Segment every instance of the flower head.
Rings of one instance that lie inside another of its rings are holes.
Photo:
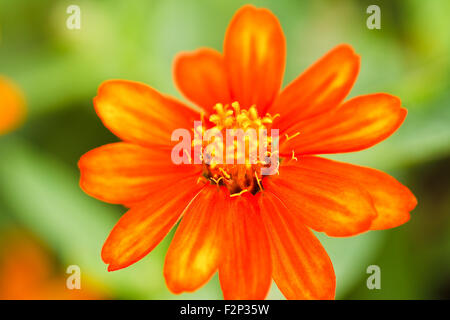
[[[406,113],[397,97],[382,93],[360,96],[344,101],[355,81],[359,68],[359,57],[349,45],[338,45],[280,92],[285,63],[286,48],[284,35],[277,19],[270,11],[246,5],[235,14],[226,33],[223,54],[211,49],[203,49],[178,55],[174,68],[174,79],[181,92],[202,110],[196,110],[143,84],[124,80],[112,80],[102,84],[94,101],[96,110],[105,125],[123,141],[107,145],[88,152],[80,159],[81,186],[88,194],[107,202],[126,205],[129,209],[112,230],[102,249],[102,258],[111,271],[126,267],[142,258],[156,246],[177,222],[181,219],[166,256],[164,274],[168,288],[175,293],[197,290],[217,271],[225,299],[261,299],[266,296],[273,278],[283,294],[290,299],[333,299],[335,292],[335,275],[330,259],[311,229],[333,236],[351,236],[366,231],[396,227],[408,221],[410,213],[417,201],[408,189],[388,175],[376,170],[321,158],[315,155],[358,151],[371,147],[391,135],[403,123]],[[243,130],[245,134],[250,128],[261,130],[278,129],[278,139],[249,135],[244,141],[247,148],[251,145],[268,147],[268,154],[260,153],[252,160],[244,154],[244,163],[236,163],[240,150],[228,154],[228,148],[214,139],[205,145],[205,130],[213,130],[218,135],[226,130]],[[179,128],[192,128],[193,121],[201,121],[201,125],[193,128],[193,154],[190,148],[182,148],[183,161],[172,163],[171,153],[180,141],[172,141],[172,133]],[[230,162],[214,161],[204,156],[209,145],[215,145],[213,156],[224,154]],[[275,170],[263,175],[261,169],[275,164]]]

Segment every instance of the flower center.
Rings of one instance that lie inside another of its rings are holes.
[[[254,194],[263,189],[263,177],[278,172],[278,129],[272,129],[273,122],[279,115],[272,116],[268,113],[262,117],[258,115],[257,109],[253,106],[246,110],[241,110],[239,103],[235,102],[230,105],[215,104],[215,113],[208,118],[212,125],[207,131],[203,123],[195,128],[193,144],[194,148],[201,148],[201,152],[203,171],[201,179],[208,180],[213,184],[227,187],[231,196],[238,196],[246,192]]]

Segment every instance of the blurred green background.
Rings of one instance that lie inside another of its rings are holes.
[[[84,194],[78,186],[79,173],[76,164],[81,155],[91,149],[117,140],[101,123],[94,111],[92,101],[100,82],[114,77],[145,82],[159,90],[180,97],[172,81],[172,59],[177,52],[207,46],[221,50],[225,30],[234,12],[247,1],[177,0],[140,1],[94,0],[1,0],[0,5],[0,73],[14,80],[25,92],[29,111],[26,123],[17,131],[0,137],[0,234],[5,235],[12,229],[31,233],[41,241],[51,253],[55,276],[61,277],[61,287],[65,286],[65,268],[72,264],[81,266],[82,282],[90,278],[104,298],[169,299],[222,299],[217,276],[204,287],[192,294],[172,295],[165,286],[162,274],[164,255],[170,242],[171,234],[147,257],[124,270],[108,273],[100,257],[100,250],[110,230],[126,209],[119,206],[107,205]],[[338,43],[350,43],[361,56],[361,73],[350,96],[374,92],[386,92],[399,96],[409,112],[404,125],[388,140],[367,151],[333,157],[343,160],[384,170],[411,188],[419,202],[409,223],[392,230],[366,233],[357,237],[338,239],[319,236],[333,262],[337,276],[337,299],[421,299],[450,298],[450,19],[450,2],[445,0],[371,1],[286,1],[250,1],[255,5],[270,8],[278,17],[286,35],[288,52],[284,85],[288,83],[309,65]],[[67,7],[73,3],[81,7],[81,30],[66,29]],[[366,7],[375,3],[381,7],[381,30],[368,30]],[[368,290],[366,268],[373,264],[381,266],[381,290]],[[283,298],[274,285],[268,298]],[[6,236],[1,245],[10,246]]]

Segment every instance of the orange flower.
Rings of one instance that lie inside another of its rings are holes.
[[[71,290],[66,287],[66,279],[69,275],[64,273],[60,275],[55,274],[52,265],[53,258],[46,249],[34,238],[23,232],[8,232],[8,235],[2,234],[0,253],[0,300],[75,300],[102,299],[104,295],[99,288],[91,283],[82,285],[81,289],[75,289]]]
[[[22,120],[24,116],[25,110],[25,105],[23,96],[19,89],[9,80],[5,78],[0,76],[0,135],[8,132],[16,128]]]
[[[219,129],[251,127],[280,130],[280,164],[276,175],[260,175],[261,164],[173,164],[171,160],[171,133],[178,128],[192,128],[193,121],[203,117],[200,113],[144,84],[121,80],[108,81],[102,84],[94,101],[96,110],[103,123],[124,142],[110,144],[88,152],[80,159],[81,186],[88,194],[106,202],[124,205],[131,208],[118,222],[103,245],[102,256],[110,271],[126,267],[147,255],[183,216],[166,256],[164,274],[168,288],[175,293],[195,290],[207,282],[217,270],[225,299],[262,299],[267,295],[272,278],[288,299],[333,299],[335,294],[335,274],[329,257],[310,229],[323,232],[331,236],[351,236],[365,231],[392,228],[409,221],[409,212],[416,206],[416,199],[408,189],[388,175],[376,170],[321,158],[314,155],[357,151],[368,148],[390,136],[402,123],[407,113],[398,98],[384,93],[364,95],[342,102],[354,84],[359,68],[359,58],[348,44],[337,46],[280,92],[286,56],[285,38],[277,18],[268,10],[245,5],[234,16],[226,33],[223,54],[211,49],[200,49],[192,53],[183,53],[176,58],[174,70],[175,81],[183,94],[198,106],[209,119],[201,130],[214,127]]]

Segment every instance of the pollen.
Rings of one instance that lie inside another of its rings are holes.
[[[286,140],[287,141],[288,141],[295,138],[296,137],[300,134],[300,132],[296,132],[296,133],[290,136],[287,134],[285,134]]]
[[[214,113],[209,116],[210,125],[208,131],[203,121],[201,126],[194,128],[195,137],[191,144],[195,147],[202,146],[201,158],[203,169],[202,176],[214,184],[227,187],[231,197],[236,197],[248,192],[255,194],[263,189],[263,180],[265,175],[262,169],[271,167],[272,162],[276,161],[273,166],[278,169],[278,158],[274,159],[278,154],[278,150],[274,150],[275,140],[278,144],[278,136],[273,137],[271,133],[274,120],[278,118],[279,114],[273,116],[267,113],[263,116],[259,115],[255,105],[243,110],[238,102],[234,102],[229,105],[224,105],[219,103],[214,106]]]

